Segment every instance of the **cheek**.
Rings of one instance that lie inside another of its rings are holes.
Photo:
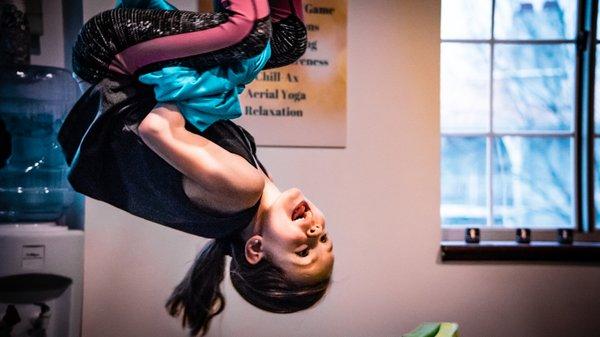
[[[292,228],[288,228],[284,229],[280,229],[277,233],[278,241],[283,245],[291,246],[292,245],[298,245],[302,243],[304,237],[301,232]]]
[[[285,260],[285,257],[293,252],[296,246],[299,246],[299,244],[295,243],[287,237],[278,236],[272,236],[265,244],[264,249],[269,259],[279,265]]]
[[[283,247],[289,248],[290,247],[294,248],[304,243],[305,239],[305,236],[295,225],[288,222],[283,226],[278,227],[276,231],[273,234],[276,241]]]
[[[263,226],[263,231],[262,235],[267,239],[275,242],[279,242],[286,241],[288,235],[287,231],[285,227],[284,219],[279,214],[275,215],[272,214],[267,220],[267,221]]]

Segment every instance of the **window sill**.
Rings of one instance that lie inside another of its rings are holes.
[[[441,241],[441,260],[444,261],[539,261],[600,263],[600,242],[576,242],[572,244],[560,244],[556,242],[546,241],[533,241],[529,244],[520,244],[508,241],[483,241],[477,244],[469,244],[462,241]]]

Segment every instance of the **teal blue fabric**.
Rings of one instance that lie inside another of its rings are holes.
[[[261,53],[253,57],[224,66],[219,66],[200,72],[192,68],[175,66],[163,68],[140,76],[139,81],[145,84],[154,86],[154,93],[158,102],[169,103],[175,103],[186,120],[202,132],[217,120],[233,119],[241,116],[241,109],[238,96],[243,92],[245,85],[251,82],[265,66],[271,55],[270,42]],[[154,8],[171,10],[176,8],[162,0],[117,0],[117,6],[122,5],[129,8]],[[144,5],[148,7],[138,7]]]
[[[174,10],[177,8],[163,0],[116,0],[115,8],[125,7],[126,8],[134,8],[151,9]]]
[[[237,118],[241,116],[241,109],[238,96],[243,92],[246,84],[250,83],[265,66],[271,54],[270,43],[260,55],[230,65],[215,67],[200,73],[194,69],[185,67],[168,67],[140,76],[139,81],[145,84],[154,86],[154,93],[158,102],[167,102],[176,104],[186,120],[202,131],[218,120]]]

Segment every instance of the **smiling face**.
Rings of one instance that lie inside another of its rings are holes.
[[[287,277],[293,281],[304,284],[316,283],[330,277],[334,260],[332,243],[327,231],[324,217],[320,210],[305,197],[299,189],[290,189],[281,194],[264,214],[261,223],[261,248],[267,258],[283,270]]]

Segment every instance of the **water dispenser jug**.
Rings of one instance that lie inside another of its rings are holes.
[[[60,68],[37,66],[0,66],[0,120],[4,125],[4,139],[8,140],[10,149],[0,160],[0,223],[5,222],[51,221],[57,219],[73,202],[75,195],[67,180],[68,167],[56,139],[59,128],[66,114],[76,99],[77,87],[69,72]]]

